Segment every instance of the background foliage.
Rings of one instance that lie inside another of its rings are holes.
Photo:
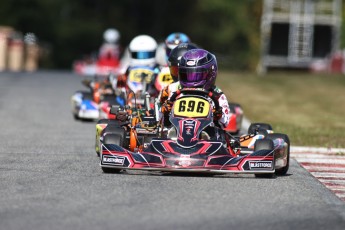
[[[102,42],[102,34],[105,29],[111,27],[117,28],[121,33],[121,42],[123,46],[127,45],[133,37],[139,34],[147,34],[152,36],[160,43],[169,33],[179,31],[188,34],[195,43],[217,54],[220,64],[241,69],[254,69],[257,62],[259,47],[259,31],[262,0],[171,0],[73,0],[1,0],[0,5],[0,25],[11,26],[24,33],[33,32],[39,37],[42,45],[50,51],[49,59],[44,60],[43,66],[47,68],[70,68],[73,61],[83,55],[97,50]]]
[[[188,34],[194,42],[216,54],[221,65],[233,69],[245,69],[254,70],[257,64],[260,50],[260,23],[263,0],[146,0],[23,0],[0,0],[0,25],[8,25],[24,33],[33,31],[40,39],[41,43],[50,53],[49,58],[44,60],[41,66],[51,68],[70,68],[72,61],[79,58],[84,54],[88,54],[97,50],[102,42],[102,34],[105,29],[111,27],[117,28],[121,33],[122,37],[121,42],[123,46],[127,45],[134,36],[141,34],[147,34],[152,36],[160,43],[169,33],[179,31]],[[342,48],[345,44],[344,35],[342,41]],[[343,15],[345,15],[345,9],[343,4]],[[345,32],[344,25],[341,30]]]

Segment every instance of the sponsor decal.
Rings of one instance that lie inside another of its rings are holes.
[[[183,167],[187,167],[191,165],[191,162],[190,155],[181,155],[179,161],[179,165]]]
[[[190,60],[189,62],[188,60],[186,64],[190,66],[195,65],[195,61]]]
[[[194,131],[196,123],[194,120],[185,120],[184,123],[184,127],[186,131],[187,136],[188,135],[190,135],[194,134]]]
[[[123,165],[125,160],[125,157],[119,156],[113,156],[103,155],[102,160],[103,163],[106,164],[119,165]]]
[[[249,165],[250,169],[271,169],[272,167],[272,161],[249,161]]]

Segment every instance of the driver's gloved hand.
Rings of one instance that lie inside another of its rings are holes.
[[[162,113],[167,114],[169,114],[171,110],[173,103],[171,101],[167,100],[167,101],[163,103],[162,108],[161,106]]]
[[[213,119],[217,121],[221,119],[222,117],[222,113],[223,115],[222,110],[220,107],[218,110],[214,109],[213,114]]]
[[[125,111],[119,111],[116,115],[116,119],[122,122],[127,120],[128,116],[127,117],[127,112]]]

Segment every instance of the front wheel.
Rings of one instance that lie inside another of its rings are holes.
[[[123,144],[123,136],[119,134],[108,134],[104,136],[104,144],[116,144],[114,145],[122,146]],[[110,173],[115,174],[113,173],[118,173],[122,170],[121,169],[113,168],[102,167],[103,172],[106,173]],[[122,128],[123,132],[125,131]]]
[[[284,140],[285,143],[287,143],[287,158],[286,165],[284,167],[277,169],[276,170],[275,174],[281,176],[283,176],[287,174],[289,168],[290,156],[290,141],[288,135],[279,133],[275,133],[273,134],[269,134],[266,138],[273,140],[276,139],[280,138]]]
[[[256,141],[254,145],[254,150],[255,152],[261,150],[273,150],[274,148],[274,144],[272,140],[270,139],[260,139]],[[273,173],[263,173],[261,174],[255,174],[255,177],[260,178],[273,178],[275,174]]]

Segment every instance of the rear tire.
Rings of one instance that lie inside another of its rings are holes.
[[[255,152],[261,150],[273,150],[274,146],[273,141],[270,139],[259,139],[258,141],[257,139],[254,145],[254,150]],[[260,178],[273,178],[275,174],[273,173],[264,173],[262,174],[255,174],[255,177]]]
[[[279,133],[272,133],[274,134],[269,134],[266,138],[273,140],[278,138],[282,138],[288,145],[287,154],[287,163],[285,167],[278,169],[277,168],[275,174],[281,176],[283,176],[287,174],[289,168],[290,156],[290,141],[288,135]]]

